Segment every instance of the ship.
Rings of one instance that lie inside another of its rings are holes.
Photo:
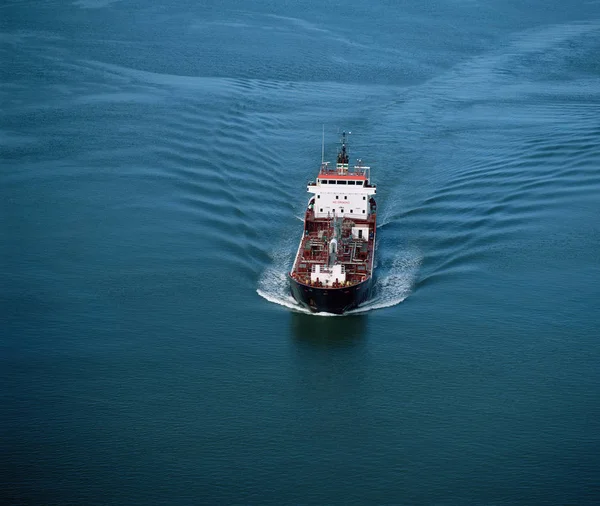
[[[342,314],[356,308],[370,297],[372,290],[376,232],[376,185],[371,183],[370,167],[362,165],[361,159],[351,168],[348,161],[347,135],[343,132],[334,168],[322,159],[317,179],[307,183],[307,192],[311,194],[304,216],[304,229],[289,277],[292,296],[300,306],[313,312]]]

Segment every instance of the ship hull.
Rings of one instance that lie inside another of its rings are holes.
[[[339,288],[323,287],[316,287],[310,286],[300,283],[292,277],[288,276],[290,281],[291,291],[294,298],[301,306],[313,312],[323,312],[337,314],[342,314],[355,308],[360,304],[369,298],[371,292],[372,280],[371,276],[362,282],[352,286]]]

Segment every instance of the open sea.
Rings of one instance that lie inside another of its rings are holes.
[[[46,1],[5,0],[0,6],[0,501],[1,505],[385,504],[400,505],[600,505],[600,1],[592,0],[303,1],[241,0],[157,2],[105,0]],[[286,279],[301,235],[307,181],[317,176],[325,128],[325,159],[334,161],[340,132],[349,131],[350,158],[370,166],[378,191],[377,255],[373,298],[352,314],[340,317],[307,315],[294,304]]]

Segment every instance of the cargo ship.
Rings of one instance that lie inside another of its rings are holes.
[[[347,136],[343,133],[335,167],[322,160],[317,179],[308,183],[307,190],[311,195],[304,216],[304,229],[289,277],[292,296],[303,307],[313,312],[342,314],[355,308],[370,297],[372,287],[376,232],[376,185],[371,183],[370,167],[363,166],[360,160],[351,168],[348,163]]]

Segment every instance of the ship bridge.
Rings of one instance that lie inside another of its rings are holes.
[[[307,191],[315,195],[314,200],[314,218],[326,218],[335,216],[367,220],[370,212],[369,200],[376,192],[376,186],[370,183],[369,168],[359,164],[349,169],[347,164],[336,164],[336,169],[330,169],[327,164],[323,164],[316,181],[310,182],[307,186]]]

